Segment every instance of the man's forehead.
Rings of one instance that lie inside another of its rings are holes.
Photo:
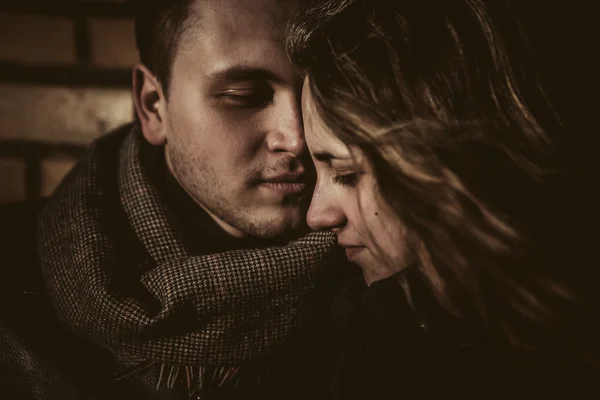
[[[211,34],[236,35],[246,35],[250,34],[281,37],[287,22],[297,8],[298,1],[294,0],[196,0],[191,7],[191,15],[201,19],[200,25],[205,33]]]
[[[274,80],[289,82],[295,80],[294,73],[285,54],[284,45],[284,35],[287,22],[294,12],[296,1],[267,0],[196,0],[188,20],[188,25],[181,38],[177,57],[208,79],[213,80],[234,80],[233,77],[247,74],[249,70],[268,72]]]

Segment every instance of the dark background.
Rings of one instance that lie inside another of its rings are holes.
[[[137,60],[133,32],[132,7],[124,0],[85,1],[25,0],[0,0],[0,204],[49,195],[72,164],[74,160],[93,139],[112,128],[133,119],[133,107],[130,91],[131,67]]]

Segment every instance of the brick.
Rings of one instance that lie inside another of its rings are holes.
[[[74,158],[65,156],[63,157],[55,157],[42,160],[41,165],[41,196],[50,196],[54,190],[69,171],[74,165],[76,161]]]
[[[10,203],[24,200],[26,195],[25,182],[25,177],[26,165],[24,159],[3,157],[0,160],[0,203]]]
[[[89,20],[90,42],[91,64],[101,67],[130,67],[138,62],[138,57],[135,43],[134,28],[134,23],[133,19],[125,18],[97,18]]]
[[[95,138],[118,126],[133,120],[133,102],[130,89],[75,88],[51,86],[38,86],[11,84],[0,84],[0,138],[21,139],[50,142],[87,144]]]
[[[68,18],[33,15],[25,15],[16,13],[2,12],[0,16],[0,60],[5,61],[29,64],[72,64],[76,62],[76,57],[73,22]]]

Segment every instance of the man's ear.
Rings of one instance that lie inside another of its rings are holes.
[[[135,108],[136,113],[140,121],[143,134],[147,141],[154,145],[163,145],[166,141],[167,126],[166,115],[166,100],[162,90],[162,87],[153,74],[143,64],[137,64],[133,70],[133,92]]]

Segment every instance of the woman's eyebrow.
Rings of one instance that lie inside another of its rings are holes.
[[[351,159],[351,157],[349,156],[336,155],[326,151],[318,151],[320,152],[316,152],[312,153],[313,158],[319,161],[324,162],[329,162],[334,159],[345,160]]]

